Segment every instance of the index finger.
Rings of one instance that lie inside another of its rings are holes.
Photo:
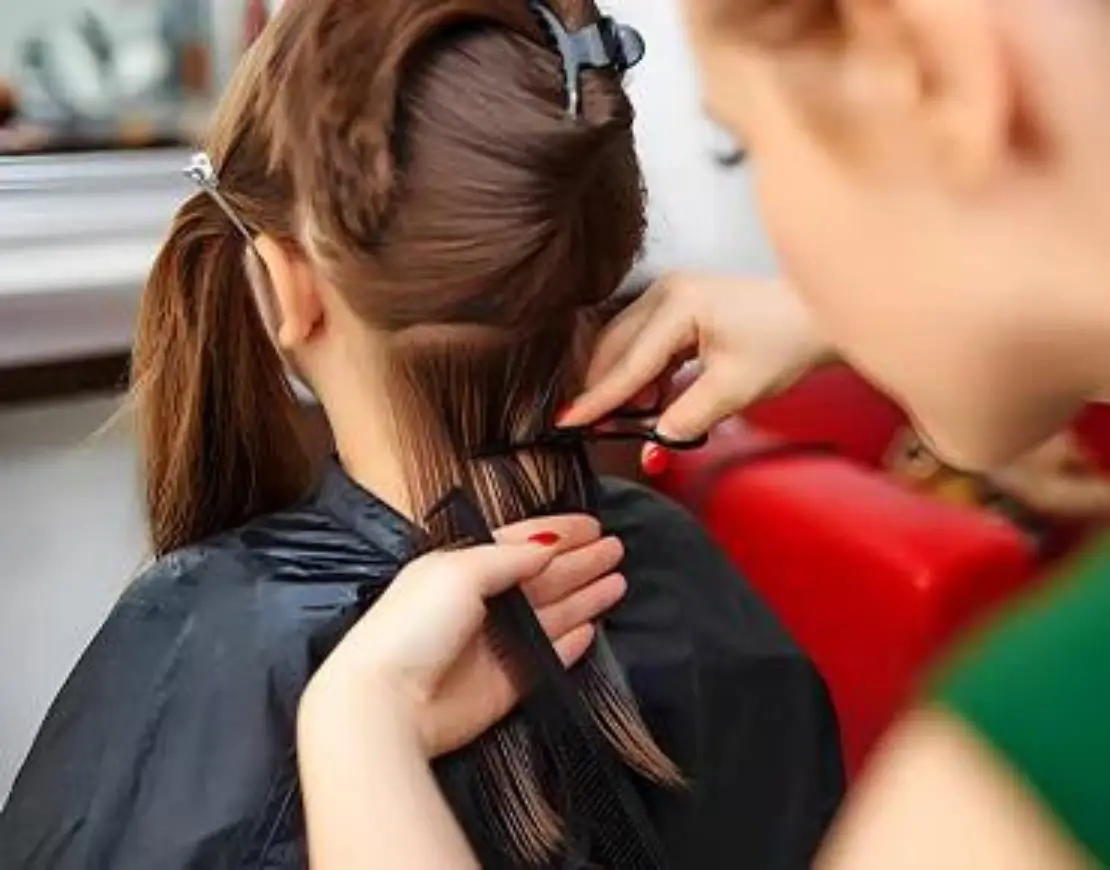
[[[611,368],[625,353],[639,332],[665,298],[666,279],[662,279],[630,303],[606,324],[599,337],[593,350],[587,373],[587,384],[592,383]]]
[[[560,425],[571,426],[586,425],[594,422],[630,401],[659,378],[669,367],[674,359],[681,355],[696,343],[697,337],[693,322],[679,310],[664,301],[652,310],[623,352],[571,406],[559,420]]]
[[[597,519],[587,514],[565,514],[533,518],[522,521],[498,529],[493,533],[497,542],[512,543],[523,543],[532,542],[538,537],[543,537],[560,553],[587,545],[599,539],[602,533],[601,525]]]

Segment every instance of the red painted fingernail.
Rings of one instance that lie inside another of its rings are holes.
[[[655,444],[649,444],[644,448],[641,458],[641,463],[644,473],[651,477],[656,477],[662,475],[670,465],[670,455],[664,448]]]
[[[562,539],[558,534],[551,532],[539,532],[529,537],[529,541],[543,546],[550,547],[556,545]]]
[[[573,407],[571,404],[567,404],[560,407],[555,414],[555,422],[556,426],[560,426],[569,415]]]

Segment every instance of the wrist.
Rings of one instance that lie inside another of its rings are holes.
[[[780,292],[784,295],[787,307],[782,310],[788,319],[788,330],[793,339],[792,366],[785,370],[771,392],[780,392],[792,386],[807,374],[817,369],[840,362],[840,355],[819,326],[810,307],[789,283],[780,283]]]
[[[427,756],[419,730],[405,711],[406,706],[385,677],[361,670],[358,674],[350,674],[341,668],[331,668],[325,665],[310,682],[300,700],[297,716],[298,743],[328,745],[336,741],[376,739],[395,744],[406,744],[423,756]]]
[[[768,391],[771,396],[787,391],[808,375],[818,370],[844,361],[838,351],[819,333],[814,329],[805,333],[796,346],[792,366],[784,368],[778,379],[773,383]]]

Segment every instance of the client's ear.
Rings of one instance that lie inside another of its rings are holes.
[[[316,334],[323,321],[324,309],[316,276],[310,264],[303,255],[284,246],[269,235],[261,235],[255,241],[255,247],[265,267],[272,295],[273,319],[272,328],[274,341],[281,350],[289,352],[296,350]]]

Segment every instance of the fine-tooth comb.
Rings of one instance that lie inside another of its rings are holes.
[[[665,870],[666,864],[662,845],[629,778],[629,772],[605,737],[551,643],[524,593],[517,586],[487,602],[490,637],[497,652],[524,690],[521,708],[544,753],[551,759],[555,783],[563,793],[559,802],[565,813],[563,821],[568,847],[590,853],[608,870]],[[492,532],[472,498],[460,488],[454,488],[435,506],[429,516],[445,518],[459,538],[475,543],[493,543]]]

